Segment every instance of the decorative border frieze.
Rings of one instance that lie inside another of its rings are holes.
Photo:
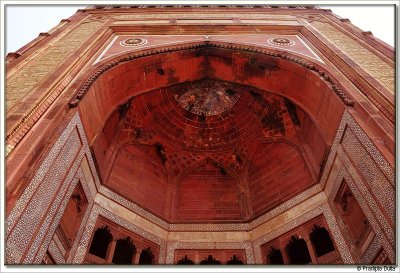
[[[360,142],[371,156],[374,161],[380,169],[386,176],[391,184],[394,185],[394,170],[384,157],[372,142],[366,134],[347,110],[344,110],[343,116],[338,128],[337,133],[333,142],[330,153],[327,160],[323,174],[320,181],[322,188],[324,188],[326,183],[337,152],[338,147],[341,145],[341,140],[347,126],[350,128]]]
[[[55,240],[51,240],[51,241],[48,247],[48,252],[50,253],[56,264],[65,264],[65,260],[63,255],[54,241]]]
[[[76,114],[61,134],[37,171],[35,175],[28,185],[24,191],[21,196],[15,204],[14,207],[7,218],[5,224],[6,238],[9,236],[10,232],[25,209],[29,201],[49,171],[52,165],[52,163],[56,158],[65,144],[69,136],[76,126],[80,117]],[[69,159],[65,158],[65,162]]]
[[[395,78],[394,67],[386,62],[373,51],[352,37],[353,34],[348,33],[338,25],[332,22],[326,22],[314,21],[310,23],[318,32],[321,35],[331,43],[330,46],[340,51],[340,55],[344,54],[352,60],[348,65],[355,64],[361,68],[370,75],[389,91],[389,92],[394,93]],[[364,77],[363,73],[359,73]]]
[[[380,206],[370,191],[371,187],[376,181],[366,181],[362,179],[359,172],[350,159],[342,146],[342,140],[347,130],[352,132],[361,145],[361,149],[364,149],[371,157],[373,162],[384,175],[386,180],[379,183],[389,183],[385,188],[390,188],[394,186],[394,170],[351,115],[347,110],[345,110],[336,135],[322,176],[320,181],[321,187],[327,190],[326,185],[334,162],[337,157],[342,162],[334,181],[327,191],[329,203],[331,204],[333,212],[338,220],[339,227],[343,231],[343,235],[348,243],[351,244],[351,240],[344,224],[333,205],[334,199],[343,180],[345,179],[369,221],[375,233],[375,237],[372,243],[376,243],[379,237],[379,245],[383,246],[390,259],[394,261],[394,254],[393,245],[395,241],[395,236],[393,228],[382,212],[382,208],[388,213],[389,217],[394,216],[396,210],[395,206],[395,202],[386,202],[384,206]],[[394,192],[390,190],[380,192],[385,200],[392,200],[394,197]],[[362,257],[353,250],[353,254],[357,262],[366,261],[370,258]],[[351,153],[361,153],[362,151],[355,150]],[[353,146],[354,149],[360,149],[358,145]],[[378,200],[381,204],[384,200]],[[355,245],[350,248],[355,249]],[[368,253],[373,253],[370,249]]]
[[[74,180],[74,182],[70,185],[68,193],[64,196],[63,203],[52,223],[52,225],[47,233],[46,239],[41,243],[40,249],[36,255],[35,259],[33,263],[37,264],[41,262],[46,251],[48,245],[48,241],[50,241],[53,237],[56,229],[60,221],[69,200],[70,199],[65,197],[71,196],[75,188],[79,181],[80,181],[86,197],[88,201],[88,205],[80,226],[78,231],[75,237],[75,240],[71,249],[69,253],[69,258],[75,252],[80,235],[81,236],[83,228],[87,220],[94,202],[93,198],[90,194],[87,183],[83,174],[82,170],[79,169],[76,173]],[[29,261],[25,261],[25,263],[32,263]],[[82,162],[79,159],[78,162]]]
[[[382,246],[381,241],[382,243],[382,239],[379,233],[378,235],[376,235],[372,242],[370,244],[366,251],[362,257],[361,262],[363,264],[372,264],[372,263],[380,250]]]
[[[172,223],[170,224],[137,205],[130,201],[122,197],[99,183],[98,187],[100,193],[117,203],[118,203],[128,208],[132,211],[152,222],[169,231],[249,231],[287,210],[297,205],[318,193],[321,192],[321,188],[319,184],[317,184],[280,205],[272,210],[265,213],[249,223],[215,224],[176,224]]]
[[[344,33],[348,31],[341,29],[336,29],[336,33],[346,37],[347,42],[339,41],[333,42],[326,36],[321,33],[321,28],[316,25],[332,28],[332,24],[337,24],[332,22],[332,18],[326,18],[324,14],[308,21],[307,26],[311,34],[309,34],[311,40],[318,43],[323,42],[328,47],[320,47],[321,52],[330,59],[334,66],[338,68],[344,76],[348,78],[370,101],[374,105],[394,124],[395,122],[395,102],[390,94],[393,93],[394,84],[393,80],[394,74],[394,66],[392,65],[392,72],[388,71],[387,63],[380,59],[376,54],[372,53],[351,37],[354,33],[349,36]],[[387,83],[388,78],[391,78],[387,94],[382,93],[379,86],[383,88]],[[384,72],[385,83],[381,83],[377,78],[370,75],[374,74],[378,76]],[[333,52],[337,52],[338,58],[329,58]],[[372,74],[366,71],[367,66],[372,70]],[[360,64],[360,58],[363,59]],[[329,31],[325,34],[333,32]]]
[[[69,200],[77,183],[77,179],[73,179],[77,170],[80,166],[78,164],[74,164],[73,168],[71,168],[65,180],[61,180],[62,185],[60,190],[55,199],[53,200],[49,210],[48,211],[45,219],[41,224],[39,231],[36,235],[34,240],[23,262],[27,264],[32,264],[36,255],[36,262],[40,263],[52,238],[54,234],[58,224],[63,214]],[[81,156],[83,156],[81,151]],[[76,160],[79,162],[81,160]]]
[[[6,251],[7,263],[18,263],[22,262],[28,264],[41,262],[52,239],[55,231],[74,188],[79,180],[84,181],[83,173],[76,175],[79,170],[81,162],[88,150],[82,149],[83,145],[88,143],[82,143],[81,140],[85,139],[82,125],[80,123],[79,114],[76,113],[64,130],[46,157],[33,178],[14,207],[6,221],[6,233],[7,231]],[[93,196],[88,187],[95,187],[88,182],[82,183],[82,185],[90,207],[93,202]],[[49,209],[42,219],[40,215],[47,210],[42,210],[39,204],[44,204],[50,202]],[[34,231],[38,229],[38,232],[33,238],[27,234],[23,237],[25,233]],[[33,239],[26,256],[23,261],[20,260],[26,249]],[[82,224],[86,221],[84,217]],[[57,160],[58,165],[54,165]],[[50,196],[52,192],[55,196]]]
[[[216,9],[220,8],[232,10],[233,9],[250,9],[255,8],[272,9],[271,5],[241,5],[243,4],[237,5],[225,5],[222,7],[215,6],[212,4],[190,5],[183,5],[185,6],[173,4],[163,5],[152,5],[149,8],[148,5],[120,5],[116,6],[103,4],[105,5],[95,5],[93,9],[102,9],[115,11],[116,10],[122,11],[126,9],[134,8],[136,11],[139,7],[141,9],[152,8],[149,10],[159,9],[180,8],[178,9],[187,8],[191,9],[194,8],[200,8],[198,9],[204,8],[208,9],[212,8],[216,8]],[[302,5],[294,5],[290,10],[301,10],[308,9],[306,10],[315,9],[319,9],[319,7],[312,5],[307,5],[306,7]],[[274,5],[273,11],[275,11],[278,9],[285,9],[289,8],[285,5]],[[87,8],[86,10],[92,10]],[[147,13],[146,16],[150,16]]]
[[[5,92],[10,93],[8,98],[12,98],[22,91],[22,93],[28,93],[36,89],[38,90],[43,89],[40,85],[40,80],[49,79],[51,72],[56,68],[62,66],[65,59],[80,47],[105,24],[107,18],[93,18],[89,17],[73,28],[59,39],[53,45],[42,52],[30,63],[25,67],[17,71],[16,75],[20,72],[26,72],[18,76],[12,74],[9,79],[15,79],[14,84],[7,84]],[[75,61],[75,67],[71,70],[69,74],[64,77],[57,86],[44,88],[44,94],[34,103],[30,103],[32,108],[25,114],[6,137],[7,146],[6,157],[18,145],[31,127],[38,121],[70,83],[77,74],[81,71],[81,67],[78,67],[79,59]],[[35,77],[26,77],[31,74],[35,74]],[[23,83],[21,88],[20,83]]]
[[[32,262],[35,253],[47,231],[58,209],[66,190],[70,184],[79,164],[75,159],[79,155],[82,145],[76,126],[78,116],[75,116],[73,120],[53,147],[50,154],[39,168],[36,174],[23,193],[21,198],[17,202],[6,221],[6,259],[8,263],[19,263],[27,250],[27,255],[24,262]],[[33,238],[34,240],[29,252],[27,248]],[[38,230],[37,234],[33,233]]]
[[[355,183],[354,190],[358,189],[360,195],[366,200],[365,207],[370,207],[373,212],[386,233],[391,241],[395,243],[395,233],[387,218],[383,215],[382,210],[384,210],[392,220],[393,225],[394,224],[395,210],[395,202],[393,199],[393,203],[386,204],[386,207],[381,204],[370,190],[371,189],[366,182],[362,179],[357,170],[352,164],[345,152],[344,153],[340,146],[338,150],[338,155],[343,162],[346,167],[346,171],[344,172],[345,178],[351,178]],[[394,200],[394,192],[385,192],[384,195],[393,195],[391,196]]]
[[[241,223],[223,224],[219,224],[215,223],[217,224],[170,224],[168,230],[171,231],[247,231],[251,228],[249,223]]]
[[[351,239],[347,231],[346,226],[334,206],[334,200],[344,179],[351,190],[356,199],[367,218],[374,232],[376,237],[380,239],[379,243],[383,246],[389,257],[393,262],[395,257],[394,251],[395,235],[393,230],[388,223],[386,219],[382,214],[374,199],[369,192],[360,178],[356,173],[350,173],[346,168],[342,166],[339,171],[334,183],[334,185],[328,199],[332,207],[332,210],[338,220],[341,229],[347,242],[351,243]],[[340,157],[346,166],[350,164],[347,160],[345,154],[339,152]],[[392,246],[389,242],[393,242]],[[358,256],[356,253],[352,253]]]

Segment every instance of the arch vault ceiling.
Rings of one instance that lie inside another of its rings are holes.
[[[119,106],[108,119],[103,129],[94,142],[93,146],[102,180],[104,185],[162,218],[172,222],[237,221],[249,220],[269,210],[316,183],[315,168],[303,146],[305,142],[307,130],[316,130],[307,114],[289,100],[275,94],[240,84],[208,78],[186,82],[165,87],[133,97],[124,104]],[[318,148],[312,155],[315,160],[320,161],[325,147],[323,140],[319,138]]]

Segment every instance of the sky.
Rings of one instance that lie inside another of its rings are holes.
[[[34,39],[42,32],[47,32],[58,24],[62,19],[66,19],[73,15],[79,8],[83,8],[86,6],[70,5],[7,5],[5,8],[5,44],[6,53],[16,51],[24,45]],[[336,14],[343,18],[348,18],[355,25],[365,31],[371,31],[375,36],[392,46],[394,45],[394,20],[395,10],[393,5],[358,5],[354,6],[346,5],[321,5],[321,7],[330,9]]]

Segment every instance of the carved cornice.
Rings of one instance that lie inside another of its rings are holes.
[[[227,43],[205,41],[200,43],[193,43],[189,44],[172,46],[142,51],[129,54],[107,63],[96,69],[80,88],[74,97],[69,103],[70,108],[78,106],[80,102],[88,91],[93,83],[104,73],[110,69],[120,64],[144,57],[165,53],[200,48],[220,48],[262,54],[287,60],[302,66],[314,72],[319,74],[320,77],[340,99],[346,106],[354,106],[355,102],[343,89],[336,79],[332,75],[319,65],[314,64],[307,60],[285,52],[280,52],[276,50],[266,49],[250,46],[238,45]]]
[[[122,10],[127,9],[164,9],[173,8],[177,9],[198,8],[203,8],[211,9],[215,8],[220,9],[239,9],[243,8],[254,9],[289,9],[293,10],[304,9],[320,9],[314,5],[244,5],[239,5],[209,4],[193,5],[189,4],[181,5],[172,4],[170,5],[96,5],[88,7],[87,9],[113,10],[120,9]]]

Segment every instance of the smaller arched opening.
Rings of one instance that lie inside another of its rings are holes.
[[[316,254],[317,258],[331,252],[335,250],[335,248],[329,233],[326,228],[315,224],[313,227],[312,231],[310,234],[310,239],[314,247]]]
[[[136,252],[136,248],[134,244],[129,236],[125,237],[127,238],[119,239],[117,240],[113,258],[112,261],[115,264],[132,264],[134,255]]]
[[[109,245],[113,238],[113,237],[109,228],[106,224],[104,227],[98,228],[95,232],[93,236],[92,242],[90,246],[89,253],[94,255],[103,259],[106,259],[107,252]]]
[[[235,255],[233,255],[227,262],[226,264],[229,265],[242,265],[245,263]]]
[[[290,264],[308,264],[312,262],[311,257],[309,253],[306,241],[302,238],[300,238],[297,236],[291,236],[291,238],[288,243],[286,247],[286,249],[288,256]]]
[[[282,255],[281,251],[273,246],[272,245],[268,252],[267,257],[267,264],[276,265],[284,264],[283,256]]]
[[[150,265],[155,264],[155,257],[150,247],[143,249],[141,253],[140,252],[139,264],[142,265]]]
[[[215,258],[211,255],[208,255],[208,257],[201,261],[200,262],[199,264],[202,265],[220,265],[221,263],[220,261]]]
[[[194,265],[195,263],[185,255],[185,256],[180,259],[177,263],[179,265]]]

